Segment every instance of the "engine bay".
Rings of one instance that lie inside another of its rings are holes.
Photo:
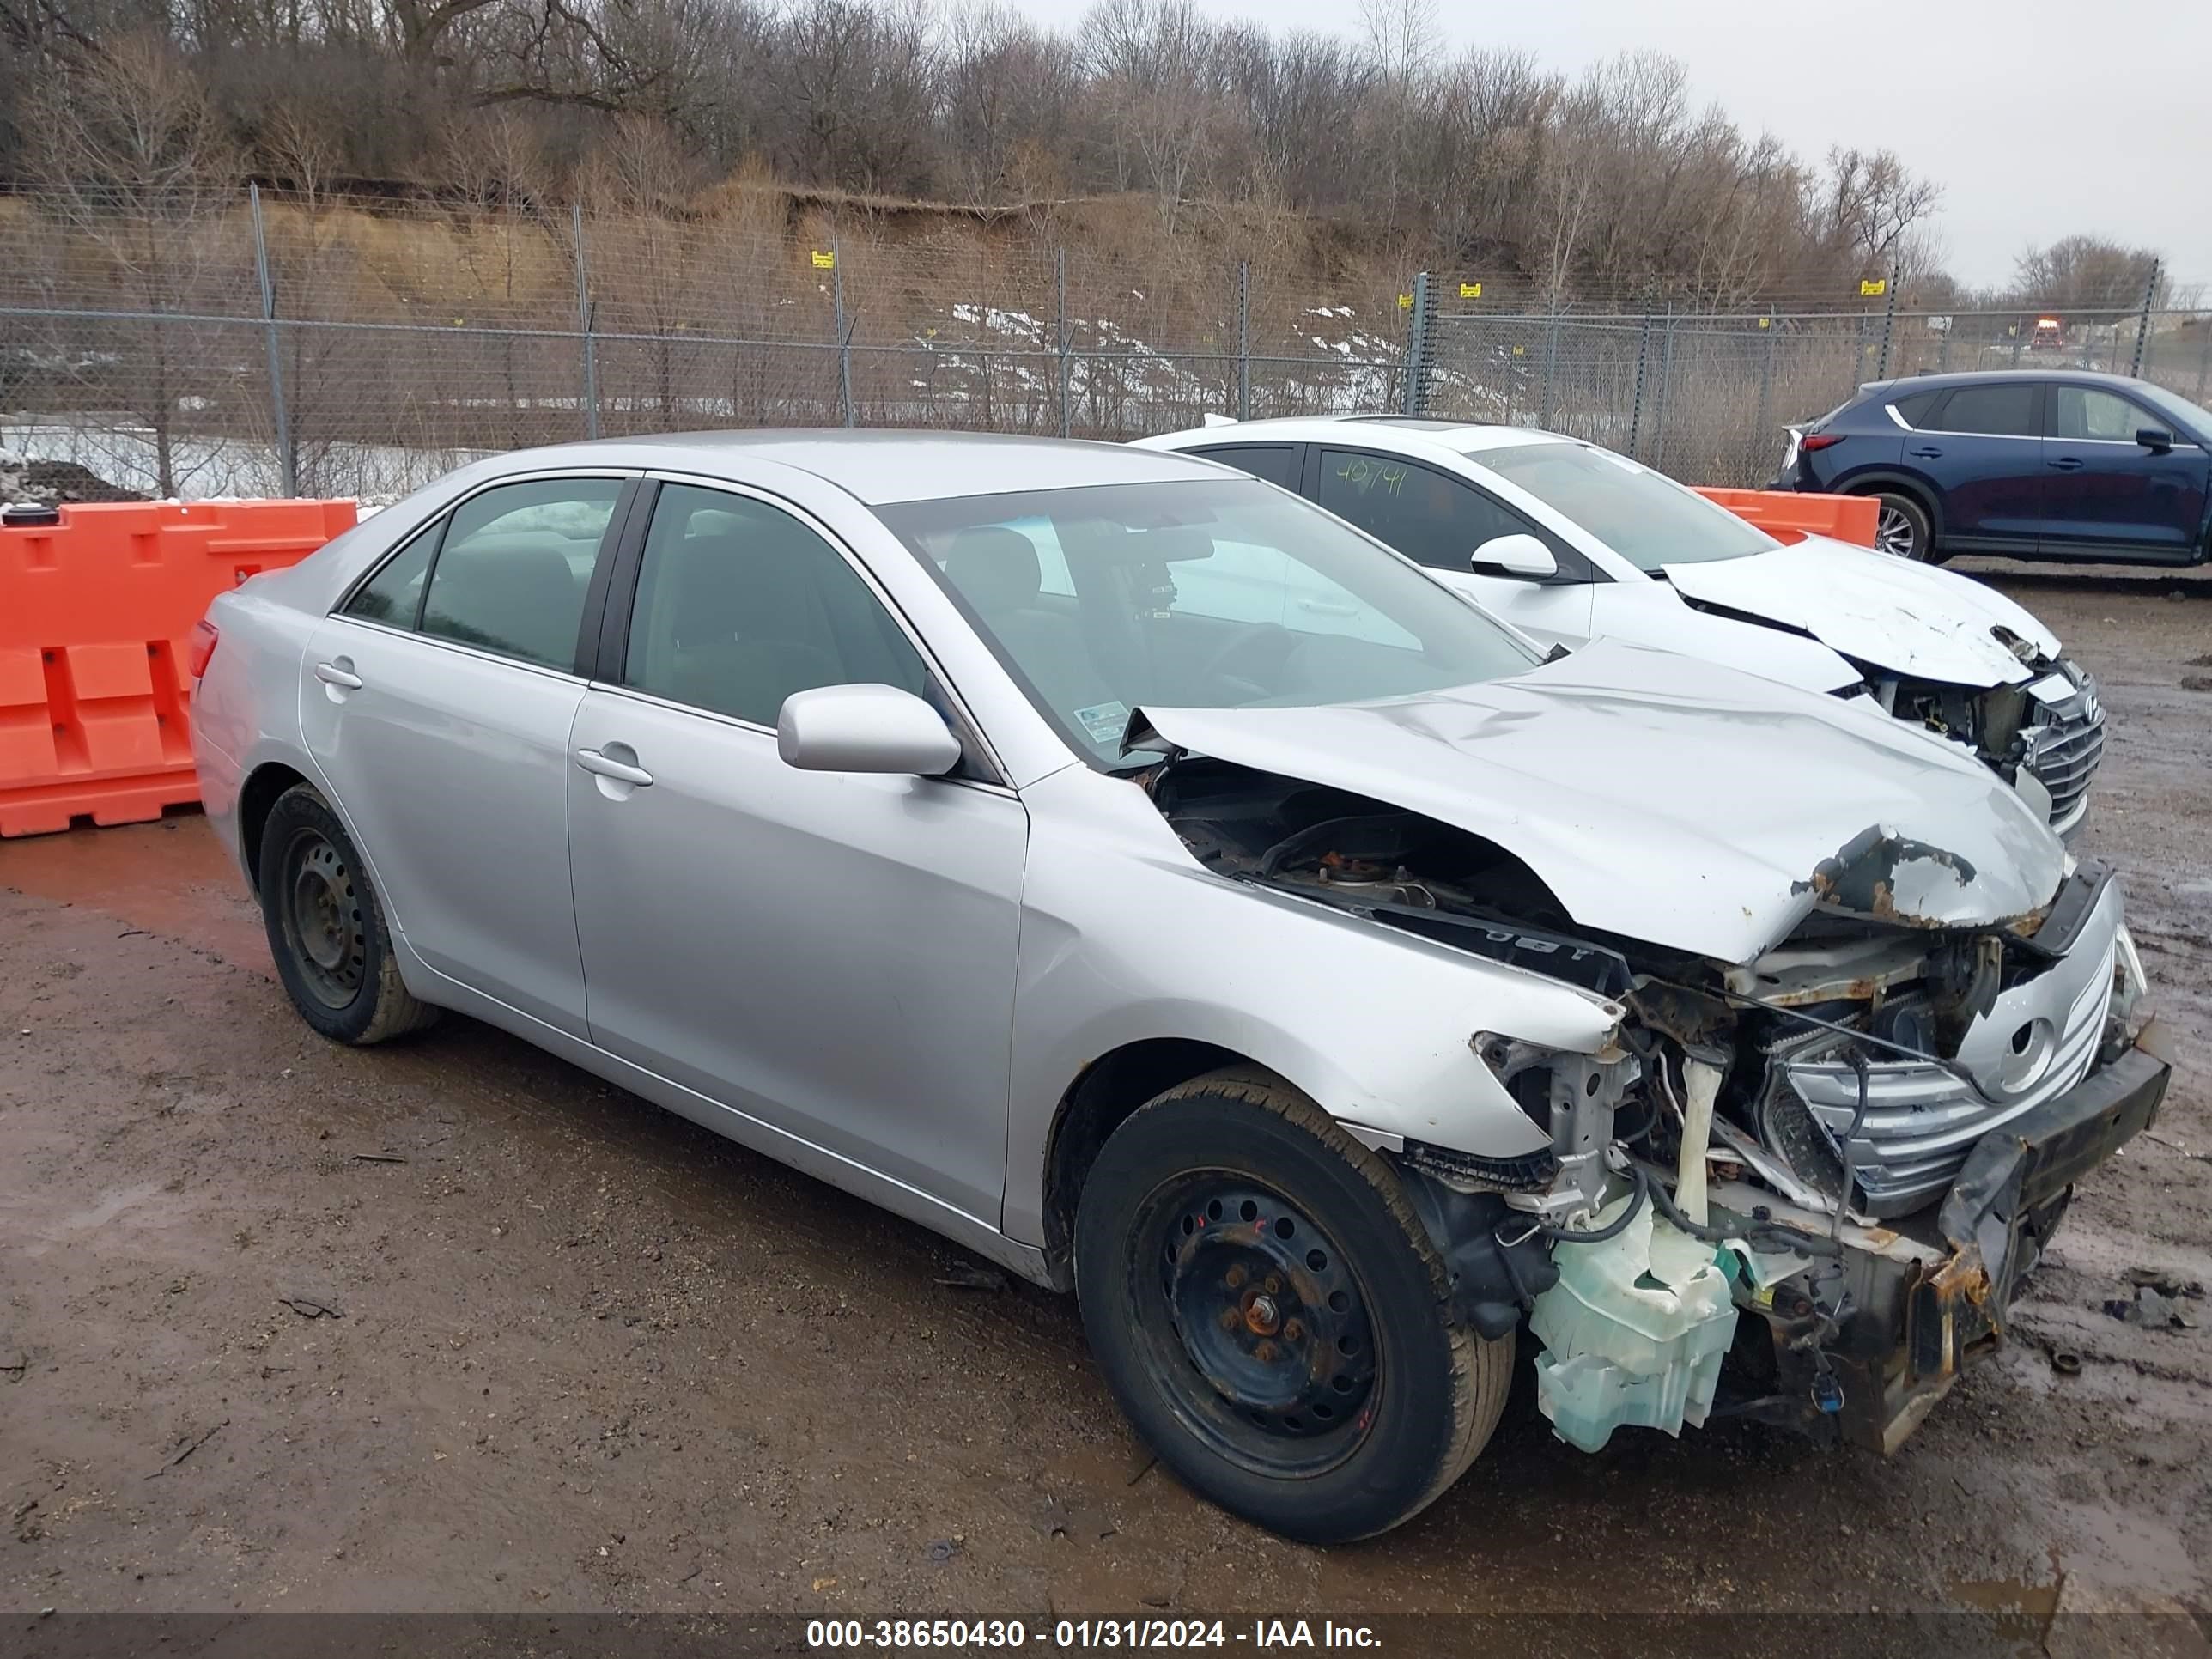
[[[2102,866],[2076,866],[2043,911],[1997,926],[1942,928],[1884,915],[1886,892],[1845,866],[1814,882],[1824,901],[1785,939],[1747,963],[1724,963],[1583,929],[1526,862],[1476,835],[1343,790],[1181,754],[1147,774],[1144,786],[1192,855],[1216,874],[1333,908],[1618,1001],[1623,1012],[1609,1046],[1598,1054],[1561,1054],[1486,1030],[1471,1034],[1473,1052],[1549,1144],[1543,1153],[1497,1156],[1405,1138],[1385,1148],[1417,1186],[1478,1328],[1491,1335],[1522,1325],[1540,1340],[1539,1399],[1565,1437],[1594,1450],[1624,1422],[1678,1429],[1725,1410],[1820,1431],[1856,1415],[1858,1438],[1886,1441],[1918,1394],[1947,1386],[1962,1353],[1998,1334],[2000,1318],[1950,1320],[1929,1380],[1893,1363],[1914,1302],[1960,1258],[1949,1198],[1990,1130],[2029,1115],[2128,1049],[2141,973],[2118,921],[2118,890]],[[2063,1195],[2027,1221],[2027,1249],[2056,1223]],[[1931,848],[1889,848],[1887,856],[1942,857]]]

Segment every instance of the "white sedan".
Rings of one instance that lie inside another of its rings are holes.
[[[2105,736],[2094,679],[2061,653],[2060,641],[2024,608],[1971,578],[1814,536],[1789,544],[1635,461],[1592,443],[1528,428],[1389,416],[1229,422],[1138,441],[1142,447],[1206,456],[1302,495],[1409,556],[1540,644],[1576,647],[1601,635],[1696,655],[1813,691],[1872,696],[1887,712],[1964,743],[2045,811],[2057,832],[2069,837],[2082,821]]]

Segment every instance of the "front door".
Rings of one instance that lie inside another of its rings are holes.
[[[305,665],[301,710],[307,746],[383,895],[392,924],[428,966],[517,1010],[576,1036],[585,1035],[583,980],[571,905],[566,800],[569,732],[586,688],[575,668],[587,590],[625,482],[617,477],[534,480],[497,486],[470,497],[402,547],[315,630]]]
[[[1427,568],[1433,574],[1544,646],[1578,646],[1590,636],[1592,586],[1581,557],[1556,537],[1466,482],[1420,463],[1383,453],[1322,447],[1312,493],[1319,504]],[[1495,566],[1476,565],[1473,557],[1486,542],[1515,532],[1534,535],[1551,548],[1561,568],[1559,576],[1540,580],[1510,574]]]
[[[1009,1056],[1027,817],[1014,793],[982,776],[935,778],[803,772],[781,761],[775,728],[785,697],[816,685],[887,683],[943,702],[924,659],[870,585],[824,536],[778,504],[728,491],[668,483],[660,488],[642,554],[623,657],[584,697],[571,736],[566,791],[590,1030],[597,1044],[700,1094],[898,1181],[995,1228],[1003,1193]]]
[[[2204,523],[2209,468],[2212,466],[2204,450],[2172,429],[2172,420],[2113,391],[2091,385],[2058,382],[2051,386],[2043,457],[2049,477],[2042,546],[2045,552],[2186,562],[2193,553]],[[2173,441],[2168,448],[2145,446],[2137,438],[2145,430],[2164,431]]]

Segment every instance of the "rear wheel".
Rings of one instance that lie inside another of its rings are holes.
[[[1927,509],[1911,496],[1893,492],[1877,493],[1878,507],[1875,551],[1916,562],[1942,562],[1942,556],[1934,552],[1931,521]]]
[[[381,911],[364,865],[336,815],[316,791],[303,783],[289,790],[274,803],[264,828],[258,865],[259,893],[268,935],[280,977],[299,1012],[319,1033],[339,1042],[368,1046],[434,1024],[440,1010],[413,997],[400,980]]]
[[[1082,1192],[1076,1227],[1076,1281],[1089,1340],[1121,1407],[1144,1439],[1188,1486],[1224,1508],[1279,1533],[1316,1543],[1349,1540],[1389,1530],[1431,1502],[1465,1469],[1494,1429],[1510,1382],[1514,1338],[1486,1343],[1453,1316],[1443,1265],[1388,1166],[1295,1090],[1264,1073],[1228,1070],[1164,1093],[1124,1121],[1102,1150]]]

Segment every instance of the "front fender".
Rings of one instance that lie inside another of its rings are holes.
[[[1293,897],[1214,877],[1193,859],[1139,787],[1075,767],[1024,792],[1033,821],[1025,881],[1013,1035],[1006,1233],[1022,1242],[1042,1244],[1045,1160],[1055,1109],[1073,1081],[1101,1056],[1146,1039],[1180,1038],[1218,1045],[1277,1072],[1340,1119],[1486,1156],[1513,1158],[1550,1144],[1473,1051],[1474,1034],[1492,1031],[1568,1052],[1596,1053],[1610,1043],[1624,1011],[1597,994]]]

